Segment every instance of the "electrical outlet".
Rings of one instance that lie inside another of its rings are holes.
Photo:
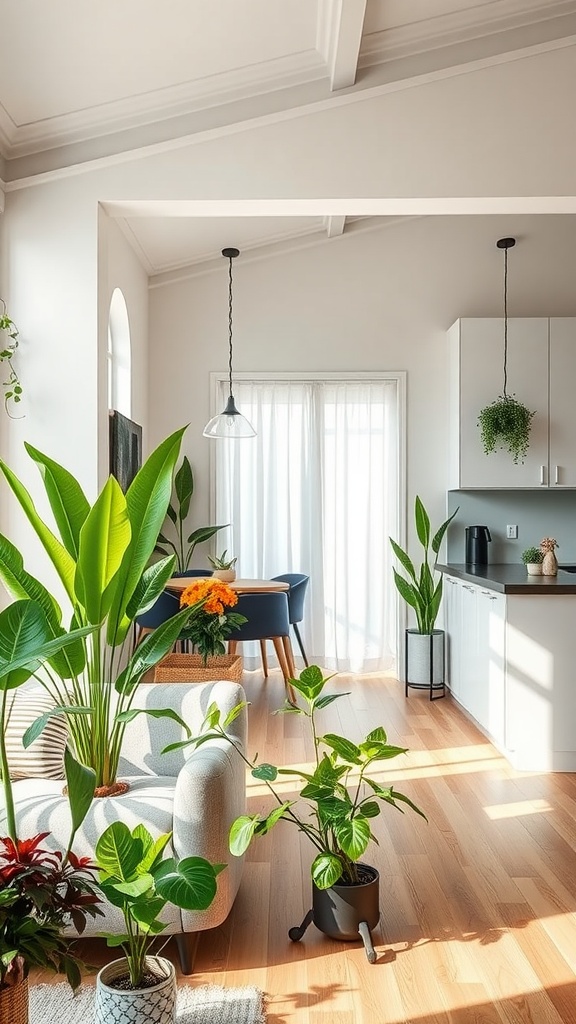
[[[518,525],[507,525],[506,530],[506,535],[507,539],[518,539]]]

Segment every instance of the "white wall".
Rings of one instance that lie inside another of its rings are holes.
[[[459,316],[502,316],[503,257],[494,242],[510,232],[519,239],[509,258],[509,315],[576,315],[572,270],[576,262],[576,217],[535,217],[449,217],[406,219],[376,228],[370,221],[356,222],[342,237],[306,244],[299,250],[257,258],[248,252],[234,261],[234,370],[407,370],[407,437],[409,514],[411,520],[414,494],[419,492],[437,523],[444,520],[448,465],[447,330]],[[154,443],[184,422],[191,423],[183,444],[196,473],[194,525],[210,522],[207,487],[211,441],[202,437],[202,429],[209,416],[209,372],[227,370],[227,262],[223,259],[214,270],[150,290],[150,430]]]

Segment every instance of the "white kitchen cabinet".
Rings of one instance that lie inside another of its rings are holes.
[[[573,399],[572,386],[576,372],[576,318],[512,318],[508,320],[507,392],[535,412],[532,422],[530,444],[524,463],[515,464],[507,451],[502,450],[486,455],[482,447],[478,417],[479,411],[503,393],[504,323],[502,318],[467,318],[456,321],[449,333],[450,355],[450,488],[505,488],[576,487],[576,404]]]
[[[449,656],[449,686],[452,694],[465,709],[479,724],[501,751],[505,746],[505,656],[506,600],[504,595],[452,577],[444,576],[444,610]]]

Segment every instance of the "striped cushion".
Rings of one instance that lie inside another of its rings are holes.
[[[6,746],[10,775],[12,779],[28,778],[65,779],[63,759],[68,735],[65,715],[59,715],[49,719],[42,733],[26,750],[23,746],[22,737],[28,727],[41,715],[52,707],[54,703],[45,691],[30,693],[18,689],[8,701],[8,723],[6,731]]]

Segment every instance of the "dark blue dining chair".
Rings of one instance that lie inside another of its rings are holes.
[[[288,599],[289,617],[289,622],[293,626],[295,635],[305,664],[308,668],[309,663],[304,648],[300,632],[297,624],[302,621],[304,614],[304,605],[305,597],[310,577],[304,574],[290,573],[274,576],[272,580],[287,582],[290,588],[287,595]]]
[[[179,611],[179,595],[164,590],[150,609],[135,619],[135,645],[139,643],[145,635],[159,626]],[[208,569],[191,569],[184,572],[174,573],[174,577],[210,576],[212,572]]]
[[[287,591],[278,591],[266,593],[240,593],[234,610],[246,617],[247,621],[231,633],[228,643],[228,652],[232,655],[237,653],[238,642],[259,640],[264,677],[268,678],[268,665],[266,649],[266,640],[272,640],[276,654],[290,699],[294,700],[295,695],[290,681],[295,675],[294,659],[289,635],[290,627]]]

